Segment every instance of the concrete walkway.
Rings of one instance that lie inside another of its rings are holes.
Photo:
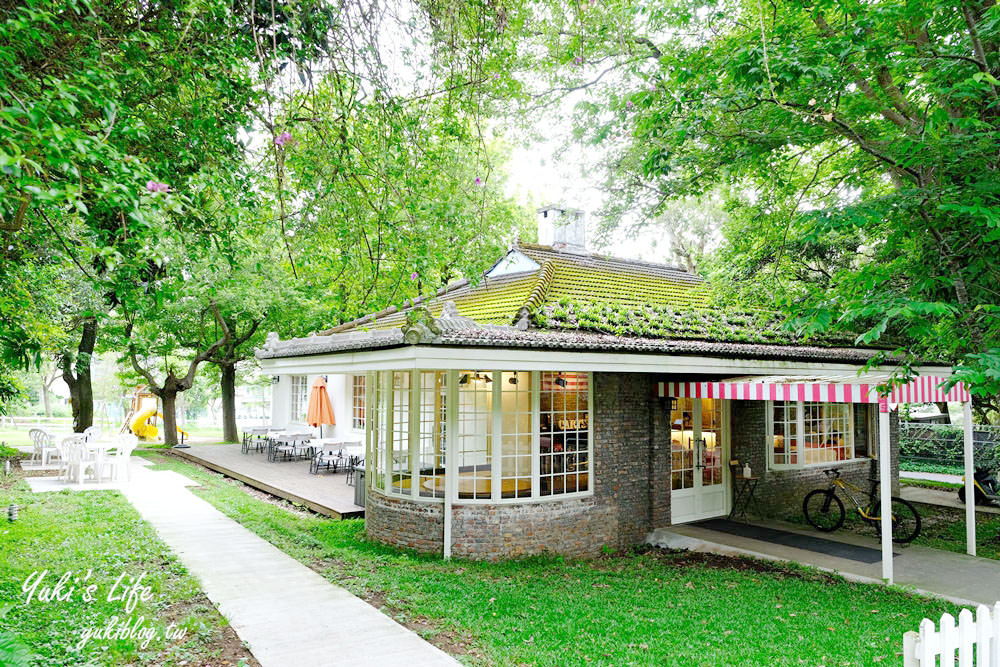
[[[902,485],[901,497],[912,502],[927,504],[964,510],[965,505],[958,500],[955,490],[935,489]],[[976,511],[981,513],[1000,514],[1000,506],[992,505],[977,505]]]
[[[900,470],[900,478],[904,478],[961,484],[963,481],[961,475],[924,472]]]
[[[985,604],[991,606],[1000,599],[1000,561],[913,545],[906,546],[894,545],[894,572],[896,584],[965,605]],[[648,543],[666,548],[683,549],[728,555],[747,555],[762,559],[795,562],[840,574],[847,579],[872,583],[881,583],[881,562],[866,563],[821,553],[708,529],[695,524],[685,524],[655,530],[647,538]],[[877,549],[881,547],[875,538],[845,532],[823,533],[806,529],[802,525],[773,521],[759,524],[787,531]]]
[[[173,471],[152,471],[135,459],[130,467],[131,481],[117,486],[201,584],[202,590],[223,614],[263,667],[301,667],[365,665],[372,664],[405,667],[457,665],[457,661],[365,602],[327,580],[229,518],[184,487],[198,484]],[[72,485],[54,486],[50,480],[28,481],[47,490],[79,488]]]

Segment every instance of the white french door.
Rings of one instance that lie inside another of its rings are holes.
[[[729,471],[726,457],[728,453],[728,402],[718,399],[672,398],[676,405],[670,412],[671,464],[671,523],[685,523],[725,515],[728,511],[728,481]]]

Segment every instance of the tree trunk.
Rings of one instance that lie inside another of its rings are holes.
[[[163,417],[163,431],[164,445],[171,446],[178,444],[178,439],[176,413],[176,400],[178,392],[176,389],[170,389],[164,388],[160,394]]]
[[[96,318],[89,318],[84,321],[79,345],[74,359],[72,354],[68,352],[63,353],[61,362],[63,379],[69,387],[74,428],[74,432],[80,433],[93,424],[93,416],[94,412],[91,376],[91,363],[96,340],[97,326]]]
[[[221,386],[223,429],[223,442],[235,442],[239,440],[236,421],[236,386],[236,370],[235,363],[219,363],[221,374]]]
[[[44,408],[45,415],[48,419],[52,417],[50,391],[49,387],[45,384],[43,379],[41,390]]]
[[[947,419],[945,423],[949,424],[953,423],[951,421],[948,405],[946,402],[939,402],[935,404],[937,408]]]

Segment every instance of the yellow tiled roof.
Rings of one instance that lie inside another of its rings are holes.
[[[525,309],[532,314],[546,303],[580,301],[629,306],[671,306],[678,307],[706,305],[708,293],[701,279],[679,269],[660,264],[612,258],[596,254],[583,254],[559,251],[547,246],[520,244],[509,252],[519,252],[540,265],[536,270],[490,278],[486,277],[477,285],[463,281],[438,291],[435,295],[404,303],[402,308],[392,308],[340,325],[322,333],[333,333],[358,328],[383,329],[401,326],[404,321],[404,313],[415,304],[425,305],[435,317],[439,316],[445,302],[454,301],[460,314],[483,324],[513,324]]]

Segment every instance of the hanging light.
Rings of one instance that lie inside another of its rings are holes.
[[[512,377],[508,378],[508,383],[512,385],[517,385],[518,383],[518,372],[514,370]]]
[[[562,372],[559,372],[554,382],[556,385],[565,388],[567,385],[567,381],[563,377]]]
[[[468,384],[469,380],[470,379],[469,374],[464,374],[460,377],[459,384],[462,385]]]

